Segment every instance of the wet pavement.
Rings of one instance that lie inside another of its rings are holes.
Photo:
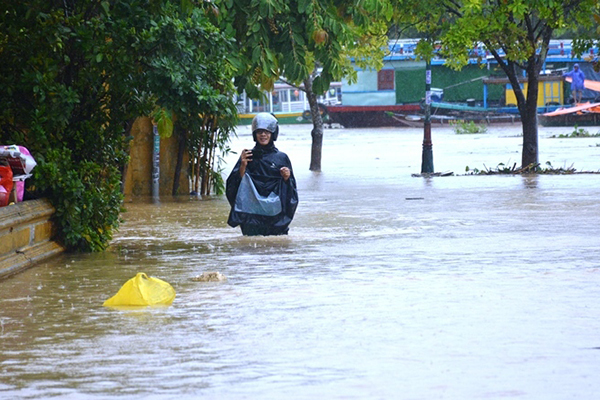
[[[600,393],[597,371],[600,364],[600,205],[600,174],[517,176],[464,176],[416,178],[410,175],[420,172],[422,133],[421,129],[330,129],[325,131],[322,173],[309,172],[310,126],[283,126],[276,146],[290,155],[298,182],[300,205],[288,236],[248,238],[226,225],[228,205],[224,197],[163,199],[157,204],[146,198],[126,205],[125,221],[107,253],[62,256],[0,283],[0,399],[192,398],[223,399],[593,399]],[[463,175],[466,167],[482,169],[521,161],[520,124],[490,127],[487,134],[457,136],[451,127],[433,128],[434,169]],[[540,163],[586,171],[600,171],[600,138],[558,139],[550,136],[573,132],[572,128],[540,128]],[[102,303],[139,271],[172,283],[178,295],[170,307],[122,311],[102,307]],[[223,283],[193,282],[191,278],[205,271],[219,271],[229,278]],[[249,129],[242,126],[232,149],[252,146]],[[226,175],[237,157],[229,156]]]

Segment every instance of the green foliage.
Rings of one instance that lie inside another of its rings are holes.
[[[235,89],[231,78],[237,70],[229,55],[235,54],[234,43],[212,22],[215,16],[214,7],[211,3],[202,3],[203,9],[189,5],[185,7],[184,18],[179,14],[175,6],[166,5],[165,9],[170,11],[156,19],[148,31],[143,45],[146,53],[150,55],[148,62],[150,67],[147,72],[148,89],[155,97],[156,104],[160,107],[155,117],[161,135],[170,131],[182,135],[187,147],[192,162],[202,164],[199,169],[204,183],[200,192],[205,195],[210,193],[211,186],[208,182],[214,182],[217,187],[216,192],[221,191],[220,180],[214,177],[221,165],[221,158],[214,156],[216,152],[226,153],[228,149],[227,144],[239,118],[233,101]],[[203,157],[198,157],[198,150],[207,151]]]
[[[569,38],[575,38],[572,43],[573,52],[575,56],[580,56],[584,53],[592,48],[600,45],[600,41],[598,38],[600,34],[600,4],[596,2],[595,8],[586,11],[580,19],[580,24],[573,27],[562,27],[561,32],[566,31],[570,34]],[[596,72],[600,71],[600,61],[596,58],[592,60],[590,60]],[[572,34],[573,30],[575,30],[576,34]]]
[[[224,147],[236,118],[235,107],[231,100],[233,67],[226,56],[231,47],[231,41],[214,26],[214,7],[211,3],[184,1],[180,5],[152,0],[75,1],[37,0],[9,0],[0,4],[0,142],[27,146],[39,163],[28,183],[34,187],[38,196],[48,197],[55,207],[59,239],[72,251],[97,251],[105,248],[119,224],[122,171],[128,159],[129,129],[134,118],[160,110],[158,122],[164,135],[173,130],[173,122],[180,125],[184,134],[200,138],[213,134],[205,129],[205,116],[211,114],[212,130],[220,130],[218,145]]]
[[[311,159],[310,169],[314,171],[320,170],[321,160],[321,141],[316,139],[323,136],[323,121],[317,114],[318,108],[317,97],[329,89],[331,82],[345,78],[351,84],[358,78],[351,61],[361,68],[381,68],[387,45],[387,24],[393,13],[390,0],[363,0],[355,2],[346,2],[335,0],[215,0],[214,4],[219,7],[222,26],[235,37],[238,50],[232,56],[231,62],[238,69],[235,83],[240,93],[244,90],[251,98],[259,98],[261,91],[272,91],[275,81],[283,77],[287,83],[305,91],[312,114],[316,116],[313,120]]]
[[[478,134],[487,133],[487,125],[477,124],[473,121],[464,121],[455,121],[451,122],[454,128],[455,134]]]
[[[3,143],[20,144],[28,147],[38,162],[31,180],[39,196],[48,197],[55,206],[60,240],[71,250],[103,250],[117,225],[121,199],[119,172],[127,160],[127,139],[124,133],[124,126],[127,121],[127,105],[121,101],[127,96],[122,87],[107,78],[111,71],[125,68],[112,50],[110,24],[103,9],[90,4],[66,10],[44,1],[6,2],[0,14],[2,34],[5,40],[1,50],[0,78],[1,138]]]
[[[570,134],[566,134],[552,135],[551,138],[572,138],[591,137],[600,137],[600,133],[592,134],[584,128],[580,128],[576,125],[573,130]]]
[[[494,175],[503,174],[507,175],[528,174],[537,174],[560,175],[573,174],[577,172],[572,166],[565,168],[556,168],[552,166],[551,162],[546,162],[547,168],[541,167],[539,163],[531,164],[525,167],[518,167],[514,162],[512,166],[508,166],[503,163],[499,163],[495,168],[489,168],[484,165],[484,169],[480,170],[476,168],[472,169],[467,165],[465,169],[468,175]]]
[[[547,43],[554,30],[582,24],[590,25],[592,21],[591,12],[598,6],[595,0],[580,0],[569,2],[561,2],[553,0],[533,1],[522,0],[486,1],[463,0],[449,3],[430,0],[415,2],[404,0],[396,0],[394,4],[398,20],[417,29],[423,36],[428,37],[439,45],[442,53],[446,58],[449,66],[459,68],[467,64],[471,57],[470,51],[482,42],[491,53],[502,48],[506,54],[506,64],[515,63],[525,65],[525,63],[543,61],[547,47]],[[431,55],[431,49],[419,48],[420,54],[424,57]]]
[[[598,4],[596,0],[579,0],[564,2],[553,0],[504,0],[500,1],[480,0],[464,0],[450,1],[424,0],[416,2],[407,0],[393,0],[395,5],[395,17],[399,24],[413,27],[425,37],[424,42],[434,43],[439,55],[445,59],[446,65],[457,70],[475,60],[479,63],[483,63],[482,55],[472,50],[483,45],[485,51],[489,52],[506,75],[515,93],[523,127],[523,144],[522,165],[537,163],[538,156],[537,137],[538,133],[536,120],[538,93],[538,78],[544,64],[554,30],[589,23],[593,11],[597,10]],[[431,46],[422,45],[417,47],[418,54],[424,59],[429,59],[434,56]],[[523,71],[526,73],[529,93],[524,93],[519,82]]]
[[[213,189],[216,195],[221,195],[225,194],[225,182],[223,178],[223,169],[220,169],[215,171],[211,171],[213,185]]]
[[[101,165],[96,162],[86,161],[81,162],[75,170],[72,165],[73,156],[68,148],[48,150],[45,159],[34,171],[39,191],[45,193],[56,209],[54,221],[61,234],[62,241],[73,251],[97,251],[105,249],[112,236],[112,231],[119,222],[119,214],[121,210],[122,198],[120,191],[120,177],[118,169],[112,165]]]
[[[146,32],[143,48],[150,56],[148,62],[150,67],[145,71],[149,91],[156,97],[156,103],[173,114],[178,124],[189,130],[201,130],[204,126],[203,114],[221,116],[219,123],[228,128],[236,122],[237,111],[231,100],[234,89],[231,79],[234,70],[226,56],[233,51],[232,42],[220,32],[216,26],[212,25],[202,9],[194,8],[185,19],[177,13],[177,9],[172,6],[164,6],[169,13],[156,18]]]
[[[259,0],[250,2],[242,0],[218,0],[214,3],[219,7],[226,29],[234,35],[239,46],[238,57],[234,62],[241,73],[235,81],[239,88],[244,89],[251,95],[257,96],[255,85],[265,90],[271,90],[274,82],[283,75],[289,83],[300,86],[310,76],[317,65],[323,69],[313,83],[314,92],[320,94],[327,90],[331,82],[348,76],[350,80],[356,79],[350,56],[359,66],[381,68],[386,37],[387,23],[393,12],[389,1],[372,0],[350,3],[345,3],[332,0],[321,1],[305,0]]]
[[[160,138],[168,138],[172,135],[174,127],[173,116],[172,112],[163,108],[157,108],[153,114],[153,118],[154,122],[157,126],[158,131]]]

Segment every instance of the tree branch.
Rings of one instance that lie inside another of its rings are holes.
[[[449,12],[459,17],[461,17],[464,15],[459,11],[460,9],[460,5],[457,1],[451,0],[447,0],[443,5],[444,8]],[[449,3],[451,4],[446,4]]]

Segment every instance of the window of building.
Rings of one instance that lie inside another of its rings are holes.
[[[378,90],[394,90],[394,70],[392,69],[387,69],[385,70],[380,70],[378,73]]]

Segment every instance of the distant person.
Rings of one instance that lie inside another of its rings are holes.
[[[580,69],[577,63],[573,65],[573,70],[562,75],[565,77],[572,77],[571,85],[571,89],[575,105],[582,102],[582,95],[584,88],[585,74]]]
[[[231,207],[227,224],[233,227],[241,226],[242,234],[248,236],[265,235],[283,235],[287,234],[298,204],[298,194],[291,163],[287,155],[276,148],[274,144],[279,132],[278,121],[274,116],[268,113],[258,113],[252,121],[252,131],[253,139],[257,144],[250,150],[244,149],[240,157],[226,181],[226,195]]]

